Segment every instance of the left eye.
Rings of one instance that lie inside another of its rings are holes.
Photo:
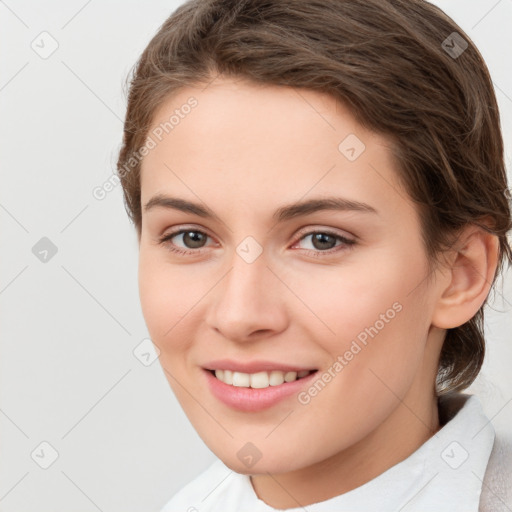
[[[314,250],[322,252],[331,252],[330,250],[336,247],[336,241],[340,241],[341,243],[337,245],[348,246],[352,245],[356,242],[338,234],[326,231],[315,231],[306,234],[299,239],[299,242],[307,238],[312,236],[311,241]]]

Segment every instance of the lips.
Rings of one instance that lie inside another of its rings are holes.
[[[297,393],[311,381],[317,369],[266,361],[238,362],[227,360],[210,361],[203,369],[209,390],[220,401],[231,408],[244,412],[257,412],[272,407],[288,397]]]

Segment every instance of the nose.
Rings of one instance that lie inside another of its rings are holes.
[[[234,251],[231,267],[218,284],[212,290],[206,321],[209,326],[228,339],[239,342],[252,341],[274,335],[286,329],[288,321],[288,317],[285,306],[287,289],[283,283],[268,266],[262,253],[255,261],[248,263]]]

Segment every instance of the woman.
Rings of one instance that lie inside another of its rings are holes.
[[[219,460],[166,504],[164,511],[203,510],[338,510],[505,510],[512,502],[498,478],[512,478],[506,440],[496,434],[477,397],[460,392],[475,380],[484,358],[483,307],[497,275],[512,255],[506,236],[512,225],[497,104],[486,65],[469,37],[439,9],[422,0],[272,1],[203,0],[186,2],[172,14],[143,52],[131,80],[123,144],[117,164],[128,212],[138,232],[140,251],[139,282],[143,313],[168,381],[193,426]]]

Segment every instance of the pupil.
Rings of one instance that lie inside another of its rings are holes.
[[[313,239],[313,245],[318,249],[326,249],[332,248],[332,242],[336,240],[333,239],[335,238],[330,235],[323,233],[315,233]],[[327,247],[326,246],[321,244],[327,244],[328,246],[331,245],[331,247]],[[318,243],[320,243],[320,245],[318,248]],[[329,238],[330,240],[331,238],[330,243],[329,242]]]
[[[184,235],[184,241],[187,246],[190,246],[190,248],[194,248],[201,247],[201,241],[205,242],[203,241],[205,240],[200,240],[203,238],[203,234],[198,232],[192,231],[190,232],[185,232]],[[192,241],[189,243],[190,239]]]

